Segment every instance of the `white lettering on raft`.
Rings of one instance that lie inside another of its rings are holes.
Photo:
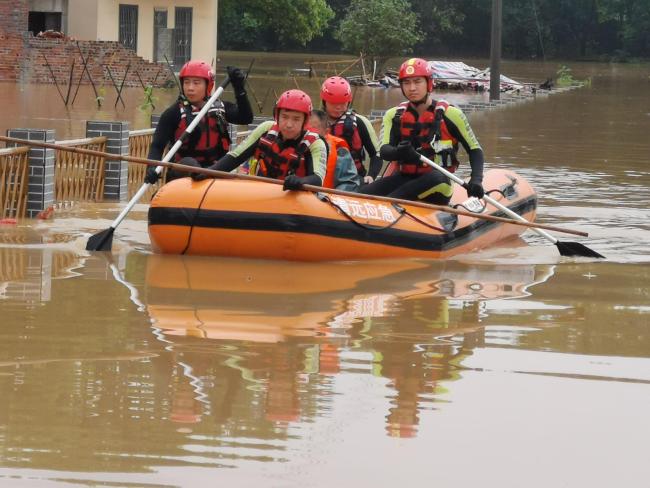
[[[384,222],[392,223],[397,219],[392,210],[388,205],[365,202],[361,202],[353,199],[346,199],[336,196],[332,196],[332,202],[348,215],[354,217],[365,219],[378,220]]]

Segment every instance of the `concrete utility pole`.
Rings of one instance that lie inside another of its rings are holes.
[[[490,77],[490,100],[500,100],[500,77],[501,43],[502,21],[502,0],[492,0],[492,13],[491,36],[491,54]]]

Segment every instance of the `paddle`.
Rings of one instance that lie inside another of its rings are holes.
[[[559,251],[562,256],[578,256],[598,258],[604,258],[604,256],[580,243],[576,242],[562,242],[541,229],[546,227],[539,226],[531,227],[536,233],[549,240],[556,245]],[[424,156],[420,154],[420,161],[432,167],[442,173],[450,179],[463,187],[467,189],[467,183],[452,173],[451,173]],[[509,216],[518,221],[523,223],[528,221],[516,213],[492,198],[486,194],[483,199]]]
[[[112,244],[112,237],[115,230],[128,213],[144,194],[151,185],[145,182],[136,193],[127,205],[113,222],[109,228],[90,237],[86,246],[86,250],[93,251],[110,251]],[[195,128],[200,122],[213,104],[221,95],[228,84],[230,80],[226,78],[212,95],[199,112],[194,118],[185,131],[168,152],[161,162],[166,162],[170,161]],[[156,169],[157,175],[162,172],[163,167],[159,165]],[[126,156],[121,158],[127,160]],[[178,165],[184,167],[184,165]]]
[[[589,235],[585,232],[561,228],[554,226],[510,219],[491,215],[484,215],[462,210],[447,206],[436,205],[427,203],[367,194],[362,194],[310,185],[304,185],[302,189],[313,192],[327,193],[355,198],[360,198],[388,203],[406,204],[412,206],[441,211],[457,215],[466,216],[489,221],[550,230],[585,237]],[[224,172],[205,168],[194,167],[176,163],[164,162],[129,156],[121,156],[122,159],[133,163],[170,168],[185,172],[191,172],[203,174],[207,176],[228,179],[238,179],[283,185],[283,181],[257,176]],[[103,158],[114,158],[113,154],[92,150],[53,144],[0,136],[0,141],[22,145],[28,145],[55,149]]]

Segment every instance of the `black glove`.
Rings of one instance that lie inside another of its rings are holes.
[[[160,176],[156,171],[157,166],[149,166],[147,169],[146,174],[144,179],[145,183],[152,185],[156,184],[160,177]]]
[[[178,163],[186,166],[193,167],[201,168],[202,167],[195,158],[189,157],[183,157]],[[185,176],[189,176],[193,179],[197,179],[194,177],[200,177],[200,180],[204,179],[205,175],[197,173],[191,172],[184,172],[180,169],[175,171],[177,171]]]
[[[398,144],[397,149],[397,157],[399,161],[408,162],[419,162],[420,158],[420,154],[416,150],[411,144],[411,142],[407,140],[403,140]]]
[[[302,180],[299,176],[293,175],[289,175],[284,179],[283,190],[287,191],[288,190],[300,190],[303,186]]]
[[[469,198],[470,197],[483,198],[485,193],[484,189],[482,185],[482,180],[479,178],[475,178],[473,176],[465,186]]]
[[[237,93],[241,92],[244,88],[244,84],[246,79],[244,72],[240,68],[233,66],[226,66],[228,76],[235,92]]]

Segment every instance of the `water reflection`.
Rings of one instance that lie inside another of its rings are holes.
[[[364,409],[381,413],[371,426],[385,437],[417,438],[424,434],[423,421],[451,401],[448,394],[471,372],[500,367],[494,351],[542,352],[647,356],[648,336],[638,318],[647,317],[647,270],[606,296],[602,282],[616,284],[619,266],[598,263],[561,265],[496,265],[411,261],[314,264],[132,254],[119,256],[83,255],[45,245],[39,247],[0,248],[4,291],[0,335],[0,443],[4,467],[33,467],[69,472],[146,473],[154,466],[246,467],[253,463],[292,460],[304,440],[329,416],[346,425],[363,415]],[[630,321],[613,338],[600,317]],[[341,412],[340,399],[357,394],[361,402]],[[545,371],[536,366],[535,373],[580,376],[584,371],[561,370]],[[582,302],[588,299],[603,298],[590,309]],[[635,376],[621,373],[620,377],[629,382]]]
[[[527,287],[550,278],[554,268],[546,266],[474,267],[412,261],[377,263],[285,263],[193,257],[148,256],[145,282],[147,308],[154,325],[177,353],[182,353],[186,363],[210,353],[230,355],[226,363],[240,371],[246,388],[260,393],[262,397],[256,404],[262,409],[264,418],[283,425],[318,416],[318,405],[333,393],[328,387],[332,375],[363,372],[388,380],[390,406],[386,418],[386,429],[389,435],[415,436],[421,404],[433,403],[438,381],[458,378],[455,364],[471,353],[471,349],[483,344],[482,319],[486,314],[482,301],[527,296]],[[196,398],[193,405],[186,398],[182,403],[189,418],[197,422],[213,402]],[[460,345],[448,338],[460,335],[465,338]],[[214,377],[199,379],[198,383],[214,383]],[[185,392],[189,392],[193,377],[187,377]],[[224,350],[224,340],[231,347]]]

